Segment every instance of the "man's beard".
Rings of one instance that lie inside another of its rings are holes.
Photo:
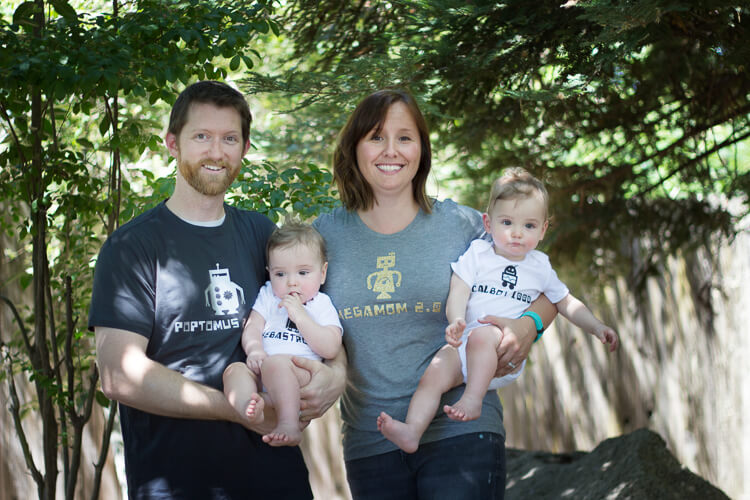
[[[223,195],[238,175],[240,170],[240,165],[232,166],[222,162],[206,161],[200,161],[195,163],[191,163],[186,160],[182,160],[178,162],[178,168],[180,173],[190,186],[198,192],[207,196],[212,196]],[[225,167],[223,171],[219,174],[211,174],[204,171],[202,166],[203,164],[214,165],[218,167]]]

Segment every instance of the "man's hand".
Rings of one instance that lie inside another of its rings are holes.
[[[320,417],[332,406],[343,392],[345,384],[345,365],[338,361],[340,356],[329,365],[305,358],[297,357],[292,358],[294,364],[298,367],[308,371],[311,375],[311,381],[306,385],[300,388],[300,420],[307,421]]]

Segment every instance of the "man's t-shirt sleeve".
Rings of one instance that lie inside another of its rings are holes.
[[[155,296],[152,276],[154,267],[149,265],[145,256],[137,254],[130,246],[121,241],[115,242],[110,238],[103,246],[98,257],[95,270],[89,317],[89,330],[97,326],[122,329],[140,334],[149,338],[153,329]]]

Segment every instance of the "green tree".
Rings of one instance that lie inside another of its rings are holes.
[[[296,0],[285,11],[287,34],[295,43],[288,71],[254,76],[247,86],[289,100],[298,127],[290,127],[289,144],[308,131],[303,124],[328,112],[328,123],[339,123],[363,94],[387,85],[409,87],[421,101],[434,132],[435,149],[446,165],[439,173],[463,202],[481,208],[491,179],[505,166],[522,165],[546,181],[552,194],[553,226],[546,241],[558,262],[576,263],[595,274],[606,275],[605,268],[627,273],[634,246],[647,264],[640,278],[655,270],[659,257],[705,242],[714,233],[732,235],[738,218],[746,214],[750,179],[747,160],[750,131],[750,90],[747,5],[737,1],[697,2],[685,0],[586,0],[525,2],[521,0],[503,2],[446,0],[371,2],[341,0],[324,3]],[[741,212],[730,212],[724,199],[742,200]],[[660,243],[633,245],[635,241]]]
[[[109,421],[101,439],[101,455],[95,466],[93,499],[97,497],[101,471],[106,457],[116,408],[97,389],[98,375],[94,359],[92,335],[85,329],[91,280],[91,261],[103,239],[123,221],[169,192],[170,184],[133,165],[161,148],[159,136],[165,107],[177,96],[176,88],[198,79],[222,79],[242,65],[250,69],[260,54],[250,46],[260,34],[278,31],[270,1],[139,0],[135,2],[112,1],[94,12],[77,11],[65,0],[36,0],[19,3],[11,18],[0,18],[0,112],[2,149],[0,153],[0,202],[5,212],[1,227],[24,250],[30,272],[3,287],[31,285],[31,307],[19,307],[2,291],[0,299],[12,312],[18,329],[9,342],[1,344],[5,377],[11,395],[10,408],[29,471],[36,484],[39,498],[54,499],[59,459],[63,462],[65,498],[74,498],[80,466],[83,430],[91,416],[96,400],[109,407]],[[43,465],[34,462],[22,420],[36,409],[43,428]],[[271,166],[243,173],[243,183],[269,180],[255,196],[267,198],[280,188]],[[15,378],[26,375],[34,384],[36,399],[30,408],[21,408]],[[139,196],[140,189],[153,191],[151,196]],[[258,206],[267,212],[278,206]],[[257,204],[252,197],[244,204]]]

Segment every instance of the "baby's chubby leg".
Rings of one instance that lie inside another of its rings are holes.
[[[274,355],[264,359],[261,369],[262,378],[266,390],[277,413],[278,421],[276,428],[262,437],[263,441],[272,446],[296,446],[301,440],[302,434],[299,424],[300,398],[300,387],[309,383],[311,376],[309,372],[294,365],[291,356],[283,355]]]
[[[242,418],[247,420],[250,423],[261,423],[264,419],[264,400],[258,393],[258,381],[256,376],[245,363],[236,362],[229,365],[225,370],[223,374],[224,392],[228,400]]]
[[[378,428],[384,436],[405,452],[412,453],[417,450],[421,437],[437,412],[442,394],[462,383],[463,379],[460,361],[457,349],[449,345],[445,345],[434,357],[422,376],[418,386],[410,402],[405,422],[398,421],[383,411],[377,419]]]
[[[456,404],[443,406],[445,412],[452,420],[465,421],[477,419],[481,414],[482,402],[497,368],[497,355],[496,350],[502,338],[502,331],[494,325],[478,327],[471,331],[467,341],[466,350],[467,376],[466,387],[462,396]]]

